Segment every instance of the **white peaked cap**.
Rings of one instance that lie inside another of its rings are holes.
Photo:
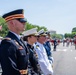
[[[40,35],[46,35],[44,29],[42,29],[37,33]]]
[[[38,32],[39,35],[43,33],[44,33],[44,29],[42,29],[39,31]]]
[[[25,31],[22,33],[24,37],[25,36],[34,35],[38,35],[37,28],[32,28],[32,29]]]

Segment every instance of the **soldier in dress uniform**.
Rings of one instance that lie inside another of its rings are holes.
[[[30,75],[42,75],[42,72],[38,63],[38,56],[35,50],[33,45],[37,40],[38,33],[37,32],[37,28],[34,28],[23,32],[23,40],[24,40],[26,45],[27,45],[29,52],[29,62],[28,71]]]
[[[54,44],[53,52],[54,51],[56,51],[57,45],[58,45],[57,40],[55,37],[53,44]]]
[[[45,47],[48,58],[51,64],[52,64],[54,60],[52,54],[50,41],[51,40],[50,35],[50,31],[46,31],[47,36],[46,39],[47,37],[45,44],[44,42],[44,47]]]
[[[6,37],[2,40],[0,48],[0,59],[2,70],[2,72],[3,70],[2,75],[27,75],[27,71],[28,61],[29,56],[28,58],[28,52],[27,48],[24,43],[24,41],[23,43],[20,39],[20,35],[19,34],[25,30],[26,20],[25,21],[24,16],[23,9],[17,9],[19,10],[15,10],[11,12],[7,13],[2,16],[5,20],[7,24],[8,30],[9,28],[9,31]]]
[[[38,61],[40,65],[42,71],[44,75],[52,75],[53,73],[52,65],[50,63],[47,55],[46,52],[45,48],[43,44],[45,43],[46,39],[46,35],[43,29],[39,31],[38,34],[39,34],[38,39],[34,46],[38,55]]]

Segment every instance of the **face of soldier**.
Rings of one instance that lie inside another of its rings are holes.
[[[18,32],[23,32],[25,30],[25,26],[26,22],[23,22],[23,23],[17,20],[15,20],[15,25],[16,23],[15,27]]]
[[[46,41],[50,41],[50,36],[48,36],[50,35],[46,36]]]
[[[30,36],[28,41],[33,45],[36,41],[37,43],[37,37],[35,36]]]
[[[42,44],[46,42],[46,36],[40,36],[39,39]]]

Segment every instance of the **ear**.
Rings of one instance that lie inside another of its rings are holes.
[[[11,20],[10,23],[14,28],[15,24],[14,20]]]
[[[14,25],[13,24],[13,21],[11,19],[10,24]]]

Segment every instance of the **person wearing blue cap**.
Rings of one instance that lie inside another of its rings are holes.
[[[50,35],[50,31],[46,31],[47,37],[46,38],[46,42],[44,43],[44,47],[45,47],[48,58],[51,64],[52,64],[54,60],[52,54],[50,41],[51,40]]]
[[[5,20],[7,24],[7,26],[9,30],[9,31],[6,37],[2,40],[0,48],[0,61],[2,69],[2,75],[27,75],[28,70],[27,72],[28,62],[28,50],[26,46],[22,40],[20,38],[20,33],[24,31],[25,29],[26,22],[27,22],[24,18],[24,16],[23,9],[17,9],[19,10],[15,10],[11,12],[7,13],[2,16]]]

